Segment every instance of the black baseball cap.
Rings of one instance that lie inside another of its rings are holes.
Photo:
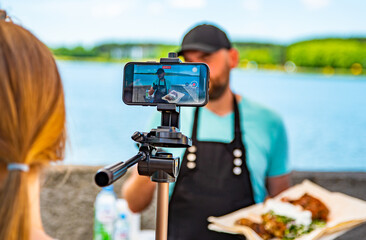
[[[156,73],[157,74],[165,73],[165,71],[161,68],[159,68]]]
[[[232,46],[226,34],[222,30],[217,27],[213,25],[206,24],[202,24],[195,27],[188,32],[184,37],[182,42],[180,51],[178,53],[179,56],[182,55],[183,51],[190,50],[197,50],[202,51],[207,53],[211,53],[223,48],[230,49]]]

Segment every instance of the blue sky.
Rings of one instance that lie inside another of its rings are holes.
[[[81,44],[85,46],[91,46],[98,43],[114,41],[133,42],[158,42],[179,44],[183,35],[190,27],[202,22],[212,22],[224,28],[232,40],[238,40],[283,43],[289,43],[299,40],[320,37],[334,36],[341,37],[366,36],[366,0],[360,0],[220,0],[80,0],[0,0],[0,8],[6,9],[15,22],[22,25],[30,30],[43,41],[50,46],[71,46]]]

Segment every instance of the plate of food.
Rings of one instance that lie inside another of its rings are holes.
[[[174,90],[172,90],[172,91],[168,93],[168,94],[161,98],[164,100],[168,101],[170,103],[178,103],[181,98],[186,94],[179,92],[178,92]]]
[[[211,222],[209,229],[211,230],[236,234],[244,234],[248,240],[270,240],[274,239],[289,240],[296,240],[331,239],[356,226],[366,221],[366,202],[362,200],[351,197],[341,193],[331,192],[305,179],[303,183],[293,186],[272,199],[267,199],[264,203],[256,204],[251,206],[220,217],[209,217],[207,221]]]

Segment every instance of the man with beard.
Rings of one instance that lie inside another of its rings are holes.
[[[220,233],[208,230],[207,216],[220,216],[251,205],[256,203],[263,202],[265,198],[275,196],[289,186],[289,170],[287,164],[287,140],[285,130],[281,119],[273,112],[241,96],[234,94],[229,86],[230,71],[237,66],[239,59],[238,51],[232,46],[225,33],[215,26],[203,24],[196,27],[189,31],[184,38],[179,53],[188,62],[205,62],[210,68],[210,76],[209,103],[203,108],[182,108],[181,115],[181,131],[192,138],[193,146],[187,149],[168,149],[176,156],[181,156],[181,168],[176,183],[170,184],[170,191],[168,239],[240,239],[239,236]],[[156,184],[146,177],[140,176],[135,173],[126,183],[123,192],[131,210],[137,212],[148,206],[152,199]],[[160,118],[158,114],[153,122],[152,128],[160,124]]]

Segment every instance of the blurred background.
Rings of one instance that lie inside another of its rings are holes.
[[[0,0],[0,8],[5,9],[15,22],[27,28],[45,43],[54,53],[64,82],[69,140],[65,164],[82,165],[104,165],[127,159],[136,154],[137,149],[130,137],[135,130],[148,131],[148,119],[156,110],[150,107],[127,107],[121,100],[123,65],[130,60],[138,61],[155,60],[179,49],[180,40],[189,29],[199,23],[213,23],[223,28],[240,52],[240,66],[232,72],[231,83],[235,91],[274,110],[281,115],[285,123],[289,139],[291,169],[303,171],[366,171],[366,14],[366,2],[361,0],[281,0],[277,1],[261,0],[235,0],[229,1],[209,0],[72,0]]]

